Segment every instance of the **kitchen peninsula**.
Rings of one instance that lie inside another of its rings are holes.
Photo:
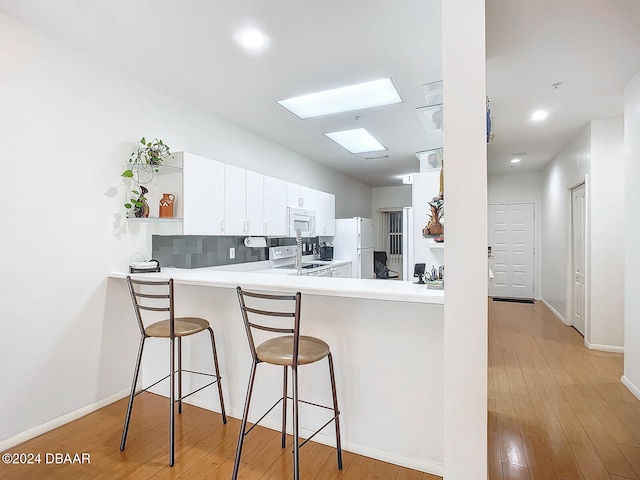
[[[136,275],[148,279],[175,279],[176,308],[178,315],[197,315],[208,319],[215,331],[227,412],[232,417],[241,418],[251,360],[235,290],[238,285],[249,290],[302,293],[302,333],[323,338],[331,347],[335,361],[344,450],[438,475],[443,473],[443,292],[410,282],[278,275],[207,268],[189,269],[163,268],[161,272]],[[132,370],[135,361],[137,330],[123,271],[109,274],[106,320],[120,324],[123,353]],[[300,370],[300,398],[316,403],[330,404],[331,398],[325,363],[321,362]],[[281,370],[264,366],[258,379],[260,385],[254,392],[250,421],[255,421],[281,394]],[[143,382],[146,386],[167,373],[167,343],[150,341],[143,362]],[[184,343],[183,351],[185,368],[207,368],[210,364],[210,351],[196,339]],[[301,413],[301,435],[305,436],[327,421],[326,412],[305,408]],[[216,396],[205,389],[188,399],[194,404],[215,411],[219,409]],[[280,426],[280,413],[272,413],[263,421],[263,425],[276,429]],[[318,442],[332,444],[333,436],[330,429],[313,438]],[[198,387],[186,378],[185,391]],[[155,392],[168,395],[168,387],[163,386]]]

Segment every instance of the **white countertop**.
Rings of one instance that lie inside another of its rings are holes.
[[[405,281],[305,276],[289,275],[289,269],[274,269],[280,271],[275,275],[266,275],[257,271],[248,272],[220,270],[220,267],[210,267],[191,269],[164,267],[160,273],[132,274],[133,278],[164,279],[173,278],[176,284],[209,286],[223,288],[234,288],[239,285],[243,288],[281,292],[299,291],[304,294],[417,303],[444,304],[444,290],[428,290],[426,286]],[[110,272],[109,278],[126,278],[127,272]]]

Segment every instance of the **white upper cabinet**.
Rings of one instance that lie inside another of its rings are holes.
[[[315,211],[316,215],[315,236],[335,236],[335,196],[329,193],[302,186],[301,189],[301,195],[305,210]]]
[[[301,185],[290,182],[286,182],[287,186],[287,207],[303,208],[307,208],[306,207],[301,196]]]
[[[314,236],[335,236],[335,196],[331,194],[196,155],[184,152],[173,153],[175,160],[175,173],[163,176],[154,193],[156,197],[165,192],[175,194],[174,218],[183,218],[182,231],[183,235],[219,235],[288,237],[287,206],[316,212],[316,219]]]
[[[183,235],[220,235],[224,233],[224,182],[225,164],[206,158],[187,153],[180,152],[175,154],[176,158],[181,156],[183,161],[182,179],[182,200],[178,197],[177,202],[182,201]]]
[[[287,213],[288,201],[287,203],[288,182],[272,177],[264,176],[264,222],[262,235],[273,236],[288,236]]]
[[[225,164],[224,169],[224,228],[224,235],[246,235],[246,170],[232,165]]]
[[[264,235],[264,175],[252,171],[246,170],[246,219],[245,230],[247,235]]]

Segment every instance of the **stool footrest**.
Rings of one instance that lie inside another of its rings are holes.
[[[245,432],[242,433],[242,436],[246,436],[277,406],[283,401],[284,397],[281,397]],[[336,420],[340,414],[340,411],[339,411],[321,427],[317,430],[303,442],[299,446],[301,447],[309,441],[317,434],[325,428],[332,422]],[[299,399],[298,402],[334,411],[333,407],[331,407],[311,402]],[[286,398],[293,401],[293,397],[287,396]]]

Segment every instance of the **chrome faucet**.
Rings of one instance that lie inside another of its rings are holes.
[[[296,250],[295,263],[295,267],[297,271],[297,275],[301,275],[302,269],[302,243],[301,230],[296,228]]]

